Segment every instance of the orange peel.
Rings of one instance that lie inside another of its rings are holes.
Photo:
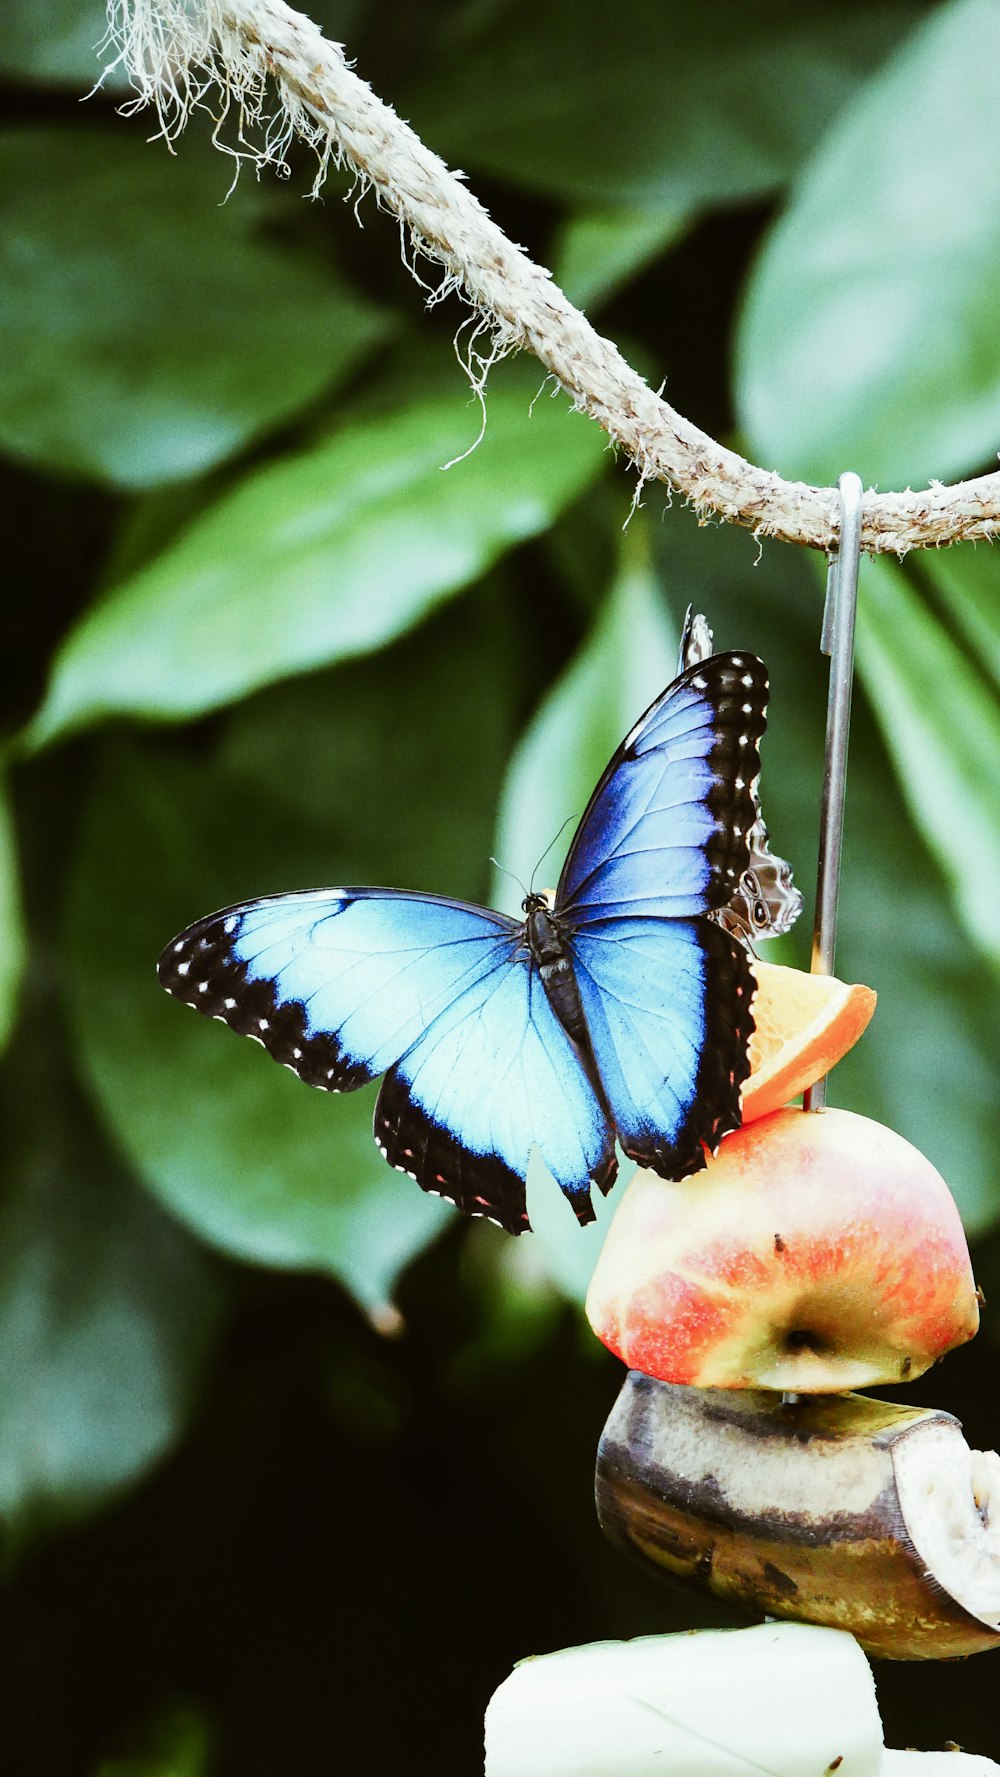
[[[870,987],[754,959],[752,966],[757,985],[752,1007],[755,1025],[749,1048],[750,1074],[742,1089],[742,1117],[744,1125],[786,1105],[826,1074],[858,1040],[874,1014],[877,996]]]

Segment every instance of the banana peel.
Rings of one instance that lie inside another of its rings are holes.
[[[786,1404],[773,1391],[705,1389],[662,1383],[633,1370],[628,1376],[602,1435],[597,1458],[596,1493],[599,1519],[607,1536],[652,1572],[704,1590],[753,1614],[846,1629],[872,1655],[899,1660],[952,1658],[1000,1646],[1000,1456],[970,1450],[956,1418],[942,1411],[879,1401],[858,1395],[802,1397]]]

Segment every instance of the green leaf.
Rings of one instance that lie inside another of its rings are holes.
[[[28,738],[36,746],[112,712],[178,720],[203,713],[274,680],[377,649],[418,622],[437,604],[472,581],[511,547],[540,532],[607,464],[603,434],[559,399],[530,402],[538,389],[537,370],[497,372],[487,394],[487,431],[482,443],[463,460],[444,466],[476,442],[479,415],[455,378],[445,394],[423,395],[349,422],[311,449],[249,475],[155,560],[90,612],[71,634],[57,660],[49,693]]]
[[[115,130],[17,129],[0,136],[0,327],[6,343],[0,366],[0,445],[47,469],[136,489],[197,474],[229,457],[343,379],[386,330],[382,317],[351,294],[331,270],[290,245],[278,251],[256,229],[264,205],[260,193],[241,187],[224,203],[232,169],[205,146],[185,142],[176,158],[132,136],[122,123]]]
[[[910,559],[918,576],[930,583],[950,622],[977,654],[984,669],[1000,689],[1000,561],[991,544],[977,548],[966,545],[942,550],[927,550]]]
[[[914,821],[937,859],[971,940],[996,966],[1000,966],[1000,936],[996,916],[997,884],[1000,880],[1000,835],[996,817],[1000,804],[1000,703],[975,673],[949,635],[921,601],[899,566],[880,556],[864,565],[858,616],[858,650],[868,689]]]
[[[95,85],[110,57],[97,53],[108,27],[108,9],[102,0],[22,0],[5,0],[3,30],[0,36],[0,70],[11,79],[82,89],[85,94]],[[128,89],[128,81],[119,71],[104,89],[119,93]]]
[[[155,956],[179,927],[213,908],[253,894],[341,882],[382,881],[481,898],[495,795],[509,741],[517,636],[503,606],[479,599],[381,659],[268,692],[229,718],[214,753],[192,762],[139,746],[109,749],[87,806],[72,885],[67,970],[83,1066],[114,1134],[160,1199],[205,1238],[231,1253],[278,1267],[319,1269],[340,1279],[366,1308],[384,1304],[400,1271],[454,1214],[384,1164],[370,1133],[375,1087],[337,1098],[309,1090],[250,1044],[166,998],[154,979]]]
[[[633,210],[616,207],[586,210],[570,218],[561,226],[554,249],[553,266],[554,277],[571,301],[582,308],[596,309],[611,299],[620,289],[680,239],[690,221],[690,213],[677,206],[663,209]]]
[[[0,1051],[4,1048],[12,1031],[16,1012],[18,994],[26,960],[26,946],[14,825],[4,780],[0,776]]]
[[[431,79],[405,93],[399,107],[440,153],[465,167],[494,174],[578,205],[691,209],[763,195],[782,183],[845,99],[855,81],[897,42],[915,15],[911,7],[815,2],[806,8],[786,0],[755,8],[732,0],[702,8],[676,0],[633,0],[626,20],[611,24],[605,0],[523,0],[517,5],[481,10],[478,35],[460,17],[450,53],[444,44]]]
[[[20,1546],[62,1522],[91,1511],[140,1478],[176,1442],[191,1410],[220,1307],[215,1282],[203,1253],[125,1176],[78,1107],[65,1065],[37,1017],[22,1029],[0,1085],[5,1134],[0,1189],[0,1505],[12,1546]]]
[[[825,140],[761,257],[749,290],[737,349],[737,400],[755,454],[790,476],[830,482],[849,464],[869,483],[899,487],[957,474],[993,457],[1000,413],[1000,116],[993,73],[1000,50],[1000,14],[992,0],[960,0],[936,10],[887,67],[868,82]]]

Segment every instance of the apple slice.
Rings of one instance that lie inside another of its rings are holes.
[[[834,1392],[913,1379],[978,1329],[978,1302],[968,1249],[957,1208],[941,1175],[915,1148],[884,1126],[842,1109],[811,1113],[789,1108],[753,1122],[727,1138],[704,1172],[676,1183],[640,1170],[626,1189],[608,1231],[588,1292],[586,1313],[596,1334],[632,1368],[665,1381],[717,1388],[762,1388],[803,1393]]]

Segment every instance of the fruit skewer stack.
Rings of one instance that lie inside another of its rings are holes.
[[[486,1777],[731,1777],[735,1770],[793,1777],[996,1777],[1000,1766],[974,1754],[886,1750],[867,1653],[894,1659],[948,1658],[1000,1646],[1000,1456],[970,1450],[951,1414],[866,1398],[854,1388],[907,1383],[978,1329],[979,1301],[959,1214],[944,1180],[914,1148],[880,1125],[843,1111],[789,1109],[787,1101],[820,1078],[858,1037],[875,1008],[871,990],[756,962],[755,1028],[741,1126],[697,1177],[673,1185],[642,1171],[631,1182],[612,1221],[587,1297],[593,1329],[631,1368],[599,1443],[597,1505],[604,1531],[653,1574],[704,1589],[766,1621],[750,1629],[661,1635],[571,1649],[522,1662],[494,1695],[486,1715]]]
[[[713,1592],[753,1614],[848,1629],[868,1652],[895,1660],[952,1657],[1000,1645],[1000,1457],[970,1450],[957,1421],[945,1412],[871,1400],[850,1390],[909,1382],[978,1329],[979,1301],[958,1211],[945,1181],[919,1152],[885,1127],[845,1111],[772,1108],[818,1079],[859,1035],[875,1005],[869,990],[758,963],[757,1048],[744,1092],[743,1123],[697,1177],[672,1184],[641,1171],[631,1182],[611,1223],[588,1294],[587,1313],[595,1332],[631,1369],[599,1444],[597,1507],[605,1532],[650,1571]]]

